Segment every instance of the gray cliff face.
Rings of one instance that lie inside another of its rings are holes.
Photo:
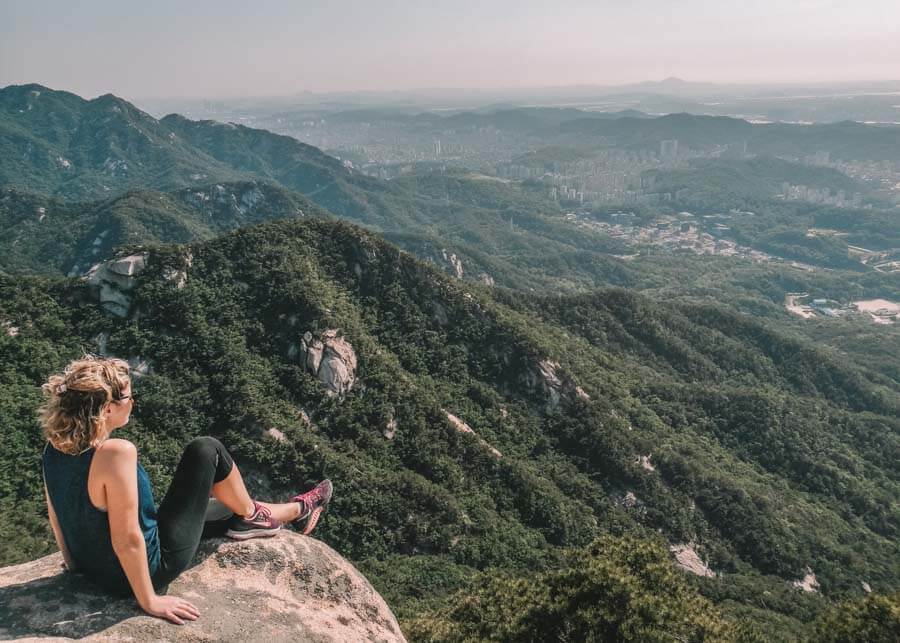
[[[320,541],[285,531],[275,537],[239,543],[215,539],[204,541],[192,567],[172,583],[167,592],[193,602],[202,611],[199,620],[179,626],[145,615],[133,600],[108,596],[76,574],[61,571],[62,557],[58,553],[21,565],[0,569],[0,639],[25,638],[38,641],[82,640],[87,641],[229,641],[250,640],[314,642],[377,641],[405,641],[393,613],[372,586],[349,562]]]
[[[590,401],[590,396],[567,375],[560,368],[560,363],[547,359],[540,361],[524,373],[522,379],[527,388],[535,394],[544,399],[548,411],[556,411],[560,406],[561,402],[577,397],[585,401]]]
[[[127,317],[131,304],[130,291],[134,288],[136,276],[147,266],[148,253],[141,253],[111,260],[92,267],[85,277],[88,284],[98,289],[100,303],[111,314],[121,317]]]
[[[301,339],[299,351],[301,362],[310,374],[315,376],[325,387],[327,395],[341,396],[350,391],[356,379],[357,356],[351,344],[335,329],[324,331],[319,338],[314,337],[311,332],[306,332]],[[288,354],[293,357],[299,352],[293,348]]]

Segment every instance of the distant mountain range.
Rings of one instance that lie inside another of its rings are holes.
[[[386,228],[397,212],[390,200],[404,197],[389,184],[349,171],[339,161],[293,139],[257,129],[211,121],[190,121],[174,114],[158,120],[111,94],[88,101],[69,93],[47,89],[37,84],[0,89],[0,184],[68,199],[100,199],[134,188],[169,190],[224,181],[270,179],[305,195],[339,215]],[[755,125],[736,119],[675,114],[659,118],[635,117],[634,113],[594,115],[574,109],[512,109],[489,113],[463,113],[446,117],[382,115],[408,122],[410,126],[482,127],[489,126],[535,135],[546,144],[593,145],[658,150],[661,140],[677,139],[685,145],[699,147],[747,142],[748,152],[759,155],[829,153],[836,159],[900,160],[900,128],[873,127],[851,122],[817,126]],[[344,114],[343,118],[369,118],[363,114]]]
[[[263,130],[212,121],[192,121],[174,114],[158,120],[110,94],[91,100],[36,85],[6,87],[0,93],[0,184],[13,191],[4,196],[6,223],[0,242],[9,244],[4,265],[24,267],[38,261],[44,269],[83,270],[89,260],[122,243],[189,241],[251,222],[294,215],[295,210],[313,211],[312,204],[378,231],[398,245],[458,276],[518,288],[579,289],[605,285],[637,286],[658,281],[648,270],[611,256],[628,254],[622,244],[565,220],[559,206],[541,187],[512,185],[460,172],[434,172],[385,181],[362,175],[314,147]],[[776,149],[863,149],[897,153],[893,130],[849,123],[817,127],[752,125],[741,120],[680,114],[659,118],[605,115],[593,118],[578,110],[526,108],[446,117],[387,115],[405,120],[410,126],[452,123],[454,127],[499,127],[574,143],[653,149],[660,140],[675,138],[694,147],[739,140]],[[773,173],[766,163],[732,162],[728,172],[715,172],[715,167],[660,183],[678,189],[680,180],[709,194],[705,181],[720,199],[771,199],[779,173],[813,185],[835,183],[824,171],[779,162],[780,171]],[[207,205],[186,198],[194,188],[211,199],[226,198],[231,211],[209,220]],[[50,221],[77,219],[85,237],[66,238],[55,226],[40,225],[39,207]],[[256,190],[266,195],[264,208],[248,209],[239,201]],[[94,246],[101,229],[110,229],[109,235]],[[25,250],[38,245],[45,250],[36,254]],[[38,206],[48,196],[60,201]]]

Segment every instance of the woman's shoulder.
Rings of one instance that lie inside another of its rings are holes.
[[[104,441],[96,450],[95,458],[99,458],[102,461],[123,461],[121,460],[133,461],[137,461],[137,450],[134,444],[125,439],[115,438],[111,438]]]

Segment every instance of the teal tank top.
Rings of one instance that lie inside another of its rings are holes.
[[[75,456],[64,454],[48,443],[43,452],[43,468],[45,481],[65,542],[77,571],[110,592],[128,595],[132,590],[112,546],[107,512],[99,511],[90,501],[87,486],[89,469],[95,453],[93,448]],[[160,548],[157,525],[157,513],[149,478],[139,461],[137,467],[137,480],[139,504],[138,517],[146,545],[149,571],[152,578],[160,564]]]

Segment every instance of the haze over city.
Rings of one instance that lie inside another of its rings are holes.
[[[43,0],[26,3],[7,3],[0,12],[0,85],[37,82],[89,97],[109,92],[131,98],[271,96],[305,92],[405,90],[426,87],[507,88],[576,85],[612,85],[677,76],[688,80],[731,83],[868,81],[895,78],[900,60],[900,4],[890,0],[866,0],[853,5],[831,0],[804,0],[787,4],[770,0],[753,3],[643,0],[631,3],[574,1],[546,2],[500,0],[488,3],[467,0],[429,4],[406,2],[272,2],[201,1],[184,4],[168,0],[147,4],[100,1],[78,4]]]

